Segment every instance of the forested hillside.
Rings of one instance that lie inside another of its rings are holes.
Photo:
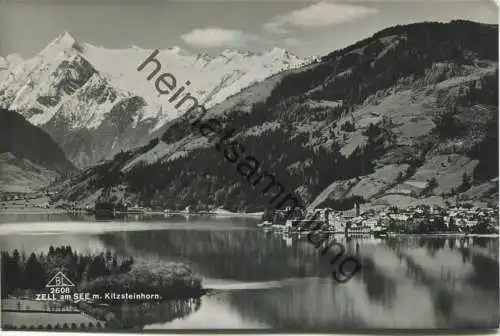
[[[73,165],[67,160],[62,150],[53,140],[49,135],[39,128],[30,124],[18,113],[0,108],[0,153],[10,152],[15,156],[21,158],[25,158],[33,162],[50,166],[61,172],[66,172],[75,169]]]
[[[67,159],[62,150],[47,133],[38,127],[30,124],[25,118],[13,111],[0,109],[0,191],[31,191],[49,184],[50,182],[63,174],[76,170],[72,163]]]
[[[330,53],[317,63],[270,78],[245,90],[210,110],[206,118],[215,117],[227,127],[236,129],[232,139],[241,143],[245,150],[260,162],[260,169],[272,173],[288,192],[293,192],[307,204],[315,206],[323,204],[349,208],[355,198],[372,204],[405,206],[417,202],[442,203],[453,200],[467,200],[497,202],[498,198],[498,83],[498,27],[463,21],[454,21],[450,23],[420,23],[386,29],[345,49]],[[151,206],[179,208],[189,205],[199,208],[223,207],[229,210],[248,211],[261,210],[268,206],[271,195],[263,196],[260,188],[254,188],[214,146],[219,139],[207,140],[189,125],[188,119],[177,119],[168,126],[161,138],[138,151],[121,153],[113,160],[88,170],[62,185],[64,200],[77,200],[86,203],[105,198],[116,201],[135,200]]]

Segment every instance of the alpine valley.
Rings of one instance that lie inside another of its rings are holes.
[[[36,126],[32,125],[16,112],[0,109],[0,193],[4,192],[15,193],[29,193],[45,187],[56,179],[76,170],[73,164],[67,159],[62,150],[47,133]]]
[[[260,162],[260,170],[270,171],[285,188],[311,207],[324,205],[349,208],[355,200],[382,206],[395,205],[400,207],[422,203],[440,205],[458,200],[468,200],[484,204],[498,204],[498,26],[461,21],[447,23],[421,23],[391,27],[341,50],[335,51],[314,62],[301,60],[277,50],[261,55],[245,55],[229,51],[214,60],[203,55],[189,56],[177,48],[162,51],[163,63],[176,68],[170,72],[189,78],[211,107],[204,118],[217,118],[226,128],[236,128],[233,138],[246,148],[242,160],[251,155]],[[263,196],[260,188],[253,188],[237,169],[244,170],[242,165],[233,165],[224,159],[224,150],[217,151],[215,143],[219,140],[205,137],[190,126],[189,118],[179,117],[149,90],[154,84],[139,85],[134,66],[149,53],[138,49],[111,51],[81,44],[64,34],[33,59],[15,65],[0,87],[0,103],[17,111],[49,132],[75,164],[84,167],[105,157],[105,153],[117,153],[113,158],[86,168],[55,186],[59,191],[60,202],[77,202],[82,206],[93,206],[96,201],[133,202],[156,208],[183,208],[188,205],[196,209],[219,208],[235,211],[260,211],[268,206],[271,195]],[[150,134],[159,135],[143,147],[131,148]]]

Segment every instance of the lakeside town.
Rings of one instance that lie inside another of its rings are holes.
[[[498,207],[478,207],[471,203],[459,203],[446,207],[424,204],[400,208],[393,206],[373,208],[361,203],[354,203],[351,209],[339,210],[332,208],[320,208],[310,209],[305,213],[290,213],[290,209],[247,213],[232,212],[221,208],[213,208],[199,209],[188,206],[182,209],[168,209],[154,208],[141,204],[119,204],[96,202],[94,207],[79,207],[76,202],[71,204],[62,203],[56,203],[57,193],[52,191],[45,191],[30,194],[16,193],[4,193],[0,195],[0,211],[7,213],[11,210],[18,211],[22,213],[31,211],[52,212],[84,212],[96,215],[97,220],[101,217],[132,214],[139,215],[162,215],[166,218],[177,215],[190,216],[241,217],[261,218],[262,222],[257,226],[289,231],[296,230],[298,224],[306,219],[321,222],[321,229],[329,232],[346,233],[421,234],[499,234],[499,216]]]
[[[288,231],[298,231],[312,229],[311,220],[317,229],[329,232],[339,233],[388,235],[389,234],[499,234],[498,207],[492,207],[482,208],[468,204],[458,205],[445,208],[437,206],[427,205],[412,206],[402,209],[393,206],[380,209],[371,209],[361,212],[360,204],[356,203],[353,209],[338,211],[331,208],[313,209],[304,214],[293,214],[291,219],[286,218],[289,210],[275,211],[271,214],[265,214],[263,223],[258,226],[278,228]]]

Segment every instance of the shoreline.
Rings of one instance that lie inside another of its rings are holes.
[[[221,210],[208,213],[184,213],[180,211],[165,213],[162,211],[150,211],[141,213],[131,212],[114,212],[114,214],[141,216],[149,216],[153,215],[160,216],[164,216],[165,218],[179,216],[205,217],[215,219],[226,219],[235,218],[258,219],[262,216],[262,212],[248,213],[240,213]],[[34,216],[39,215],[50,215],[71,214],[80,213],[87,214],[94,217],[96,213],[85,210],[72,210],[52,208],[43,208],[29,207],[24,209],[13,207],[0,209],[0,216],[5,215],[9,216],[22,215]],[[386,238],[397,237],[417,237],[421,236],[426,237],[473,237],[500,238],[500,233],[470,233],[448,232],[439,232],[435,233],[420,233],[416,234],[408,233],[392,233],[387,235]],[[283,232],[282,229],[268,227],[263,229],[275,232]],[[336,235],[344,234],[344,232],[339,232],[323,231],[326,233]],[[374,235],[371,233],[349,233],[353,235]],[[299,233],[299,231],[285,232],[291,235]]]
[[[63,209],[40,209],[36,208],[30,209],[16,209],[8,208],[6,209],[0,209],[0,215],[40,215],[61,214],[71,212]]]
[[[445,234],[427,233],[423,233],[425,234],[419,233],[421,234],[393,234],[383,237],[378,237],[381,239],[395,238],[402,237],[414,238],[419,237],[428,237],[432,238],[434,237],[447,238],[460,237],[495,238],[500,238],[500,234],[471,234],[453,233]],[[277,230],[273,232],[292,235],[301,233],[306,234],[310,233],[310,231],[298,232],[285,232]],[[370,233],[349,233],[350,236],[375,236],[374,234]],[[324,233],[335,235],[344,235],[344,233],[333,233],[326,231]]]
[[[202,216],[218,218],[260,218],[264,212],[247,213],[227,212],[192,213],[187,213],[179,211],[173,211],[169,213],[165,213],[164,211],[155,211],[135,212],[117,211],[113,214],[136,215],[140,216],[143,215],[169,215],[176,216],[174,215],[191,216]],[[7,215],[37,215],[54,214],[77,213],[85,213],[91,215],[95,215],[95,212],[90,212],[87,210],[74,210],[51,208],[46,209],[42,208],[31,207],[22,209],[14,207],[0,209],[0,215],[4,214]]]
[[[463,237],[476,237],[499,238],[500,236],[499,234],[484,234],[476,233],[472,234],[462,233],[425,233],[421,234],[395,234],[388,237],[397,236],[423,236],[430,237],[434,236],[439,237],[458,237],[456,236]]]

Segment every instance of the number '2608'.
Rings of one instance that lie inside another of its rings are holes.
[[[50,293],[53,294],[63,294],[70,293],[70,288],[68,287],[54,287],[50,288]]]

